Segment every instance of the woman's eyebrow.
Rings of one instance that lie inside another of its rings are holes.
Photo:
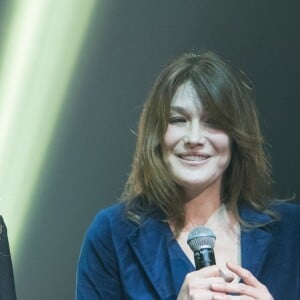
[[[173,106],[171,104],[170,111],[171,112],[175,112],[183,114],[186,114],[187,112],[184,108],[180,106],[175,106],[177,105]]]
[[[170,108],[170,113],[178,113],[184,115],[188,115],[190,111],[185,108],[181,106],[175,105],[171,105]],[[209,117],[209,114],[205,111],[201,111],[200,115],[202,119],[203,117],[204,119]]]

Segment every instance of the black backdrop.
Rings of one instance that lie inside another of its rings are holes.
[[[36,203],[28,218],[30,222],[25,232],[23,251],[15,272],[17,291],[20,300],[47,299],[74,299],[76,262],[85,230],[98,210],[115,201],[120,194],[128,173],[135,141],[130,129],[135,129],[139,112],[155,77],[166,62],[184,52],[205,49],[213,50],[247,73],[253,82],[264,133],[269,143],[277,189],[283,197],[299,191],[299,133],[299,87],[300,73],[299,64],[300,42],[300,1],[257,1],[173,0],[118,0],[102,0],[95,9],[91,27],[73,81],[64,118],[59,121],[57,134],[51,148],[51,157],[44,169]]]

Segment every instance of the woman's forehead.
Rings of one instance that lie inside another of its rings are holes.
[[[191,81],[187,81],[179,86],[171,100],[170,107],[171,110],[179,110],[182,108],[190,107],[193,108],[200,109],[202,108],[202,104],[200,99]]]

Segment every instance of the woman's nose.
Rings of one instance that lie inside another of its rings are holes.
[[[188,128],[186,134],[184,138],[184,142],[187,144],[195,145],[204,144],[206,140],[206,132],[202,125],[198,122],[192,122]]]

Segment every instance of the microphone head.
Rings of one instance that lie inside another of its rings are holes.
[[[210,228],[203,226],[200,226],[193,228],[188,235],[187,242],[193,252],[198,251],[203,248],[213,248],[215,244],[216,237]]]

